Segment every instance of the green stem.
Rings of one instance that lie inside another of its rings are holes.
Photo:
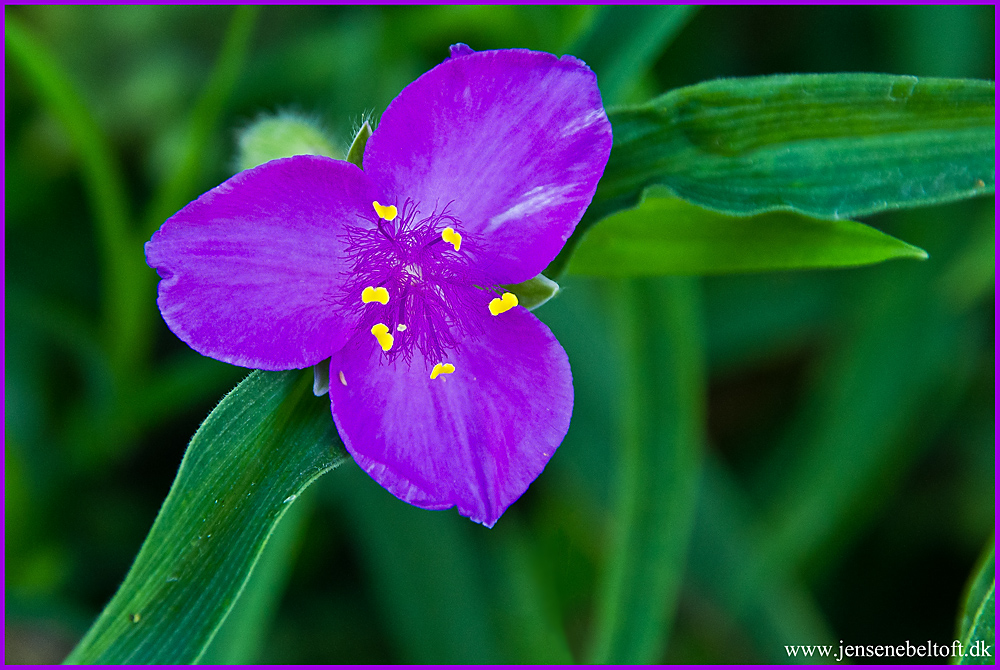
[[[619,282],[622,311],[620,325],[625,354],[622,440],[618,447],[619,460],[615,483],[616,495],[610,557],[598,594],[596,640],[590,660],[597,663],[655,663],[662,657],[678,595],[693,522],[701,458],[705,389],[705,365],[701,338],[697,283],[686,277],[660,280],[631,280]]]

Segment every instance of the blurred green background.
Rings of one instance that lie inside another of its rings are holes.
[[[5,556],[6,662],[58,662],[68,653],[123,579],[172,481],[188,440],[211,409],[247,372],[196,355],[167,330],[155,309],[155,273],[143,263],[141,242],[176,208],[234,174],[238,132],[264,113],[297,112],[318,121],[345,151],[353,128],[368,112],[378,115],[403,86],[444,58],[454,41],[480,49],[523,47],[559,53],[587,48],[589,31],[605,10],[591,7],[273,7],[235,17],[232,7],[4,7],[31,34],[75,87],[96,124],[68,130],[52,92],[7,50],[5,103]],[[964,584],[994,530],[994,199],[874,216],[865,222],[929,251],[930,259],[847,270],[714,277],[684,283],[697,322],[692,352],[707,363],[706,436],[686,563],[675,602],[665,604],[662,662],[784,662],[786,644],[897,644],[906,640],[951,643]],[[565,346],[575,373],[576,405],[570,433],[544,473],[491,531],[446,512],[421,512],[396,500],[349,464],[324,477],[281,528],[283,554],[266,554],[260,568],[275,574],[254,604],[241,603],[206,659],[296,663],[433,662],[554,662],[588,658],[594,647],[602,580],[616,526],[616,474],[629,393],[626,373],[639,322],[620,306],[671,290],[668,279],[631,283],[563,276],[564,293],[537,311]],[[706,7],[693,14],[670,43],[655,44],[615,97],[637,103],[669,89],[717,77],[800,72],[871,71],[926,76],[995,78],[993,7]],[[116,182],[99,182],[101,143],[119,165]],[[641,39],[645,8],[637,8],[620,27]],[[657,331],[637,334],[656,345]]]

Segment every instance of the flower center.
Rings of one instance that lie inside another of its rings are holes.
[[[344,309],[357,315],[357,337],[374,338],[386,361],[392,362],[401,357],[409,363],[415,349],[420,351],[433,379],[453,373],[456,366],[448,362],[449,354],[463,339],[479,336],[490,317],[516,306],[516,299],[511,293],[489,300],[497,291],[496,283],[476,268],[472,255],[476,250],[475,239],[467,238],[464,247],[460,222],[445,209],[420,218],[417,203],[408,199],[400,209],[373,202],[374,216],[363,225],[346,227],[346,256],[350,266],[342,293],[336,301]]]

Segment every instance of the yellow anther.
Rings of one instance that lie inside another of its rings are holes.
[[[501,297],[492,299],[489,304],[489,309],[492,315],[496,316],[513,308],[518,305],[518,298],[512,293],[506,292],[501,295]]]
[[[345,375],[343,371],[339,371],[338,376],[340,382],[343,386],[347,386],[347,383]]]
[[[393,347],[394,337],[389,332],[388,327],[382,323],[378,323],[372,327],[371,334],[375,336],[383,351],[387,352]]]
[[[362,302],[366,304],[373,302],[378,302],[384,305],[388,303],[389,299],[388,291],[382,287],[373,287],[369,286],[364,289],[362,293]]]
[[[404,324],[398,324],[396,328],[398,332],[402,332],[406,330],[407,326]]]
[[[380,218],[386,221],[391,221],[395,219],[397,215],[397,209],[394,205],[384,206],[380,205],[378,201],[373,201],[373,207]]]
[[[446,374],[450,374],[455,372],[455,366],[449,363],[439,363],[434,366],[431,373],[430,378],[432,380],[436,379],[439,375]]]
[[[461,244],[462,238],[461,234],[457,232],[451,227],[446,227],[442,233],[442,239],[446,242],[451,243],[456,251],[459,251]]]

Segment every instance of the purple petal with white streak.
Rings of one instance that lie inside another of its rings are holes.
[[[612,135],[593,72],[577,59],[524,50],[472,51],[465,47],[406,87],[387,109],[367,145],[364,160],[365,170],[399,206],[408,197],[418,202],[426,215],[450,203],[450,212],[486,246],[475,253],[499,276],[500,283],[518,283],[539,274],[562,248],[591,201],[611,150]]]

